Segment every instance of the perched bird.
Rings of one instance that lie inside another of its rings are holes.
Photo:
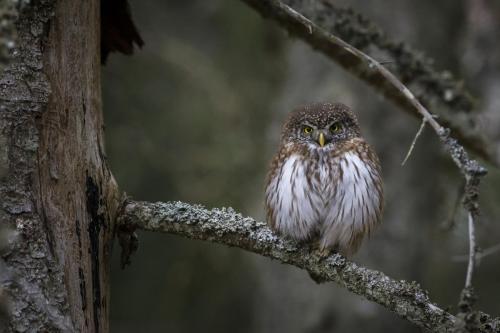
[[[357,251],[364,236],[369,234],[380,220],[383,204],[383,193],[380,164],[376,153],[361,135],[356,117],[348,107],[339,103],[317,103],[296,108],[289,116],[282,129],[280,147],[272,162],[267,181],[265,195],[265,202],[268,224],[278,233],[300,241],[310,242],[324,255],[328,255],[332,250],[348,256]]]

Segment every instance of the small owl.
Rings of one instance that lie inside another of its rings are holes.
[[[383,193],[380,164],[377,155],[361,135],[356,117],[348,107],[339,103],[318,103],[297,108],[289,116],[282,129],[281,142],[279,150],[272,162],[268,176],[265,194],[265,203],[268,223],[276,232],[299,241],[312,242],[325,256],[333,250],[349,256],[357,251],[364,236],[370,233],[380,220],[383,203]]]

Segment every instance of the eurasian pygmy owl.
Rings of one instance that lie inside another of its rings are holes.
[[[268,222],[273,230],[296,240],[312,242],[324,255],[333,250],[348,256],[357,251],[364,236],[370,233],[380,220],[383,203],[383,192],[380,165],[377,155],[361,135],[356,117],[348,107],[339,103],[318,103],[297,108],[291,113],[282,130],[280,148],[273,160],[267,181],[265,200]]]

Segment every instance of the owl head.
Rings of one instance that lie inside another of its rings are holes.
[[[340,103],[315,103],[299,107],[292,111],[282,130],[282,143],[300,143],[305,144],[310,147],[329,147],[349,140],[361,136],[359,126],[356,118],[352,111],[346,106]]]

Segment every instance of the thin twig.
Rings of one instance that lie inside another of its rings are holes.
[[[475,238],[475,232],[474,219],[471,212],[469,212],[468,217],[469,240],[469,257],[467,270],[465,284],[465,288],[472,288],[472,280],[475,266],[476,262],[476,258],[477,250]]]
[[[401,165],[402,166],[404,166],[409,158],[413,151],[417,140],[420,136],[422,133],[425,126],[426,120],[425,118],[422,118],[422,121],[420,127],[415,136],[407,153]]]

